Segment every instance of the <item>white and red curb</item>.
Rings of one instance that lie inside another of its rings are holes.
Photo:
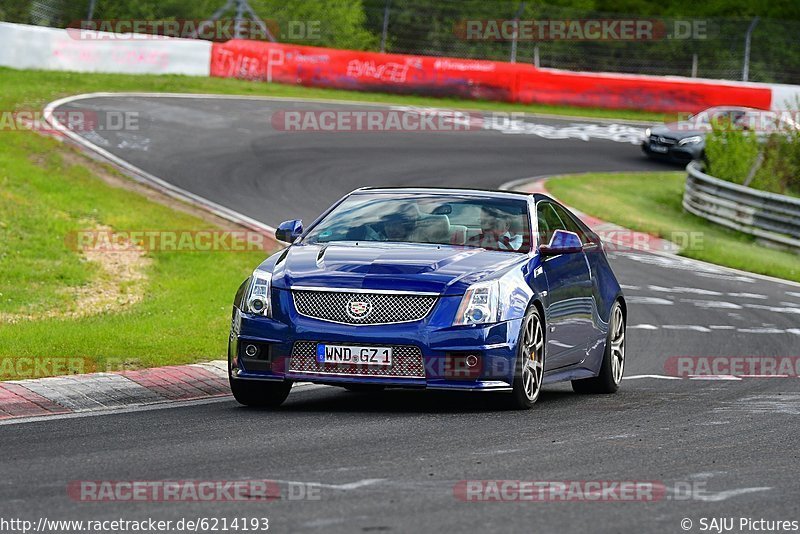
[[[227,374],[227,362],[222,359],[206,363],[162,367],[131,371],[62,376],[25,380],[0,382],[0,421],[10,419],[86,412],[180,401],[199,400],[230,395]]]

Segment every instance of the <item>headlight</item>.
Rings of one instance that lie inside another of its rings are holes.
[[[649,128],[648,127],[645,131],[644,136],[648,138],[650,137],[651,133],[651,129]]]
[[[481,282],[471,285],[467,290],[458,309],[453,325],[460,325],[483,324],[496,322],[500,321],[499,289],[499,282],[495,280],[490,282]]]
[[[267,317],[272,317],[271,294],[271,284],[272,274],[268,272],[256,269],[253,273],[246,303],[247,312]]]
[[[702,141],[704,139],[700,136],[692,136],[680,140],[678,144],[681,146],[689,144],[696,144]]]

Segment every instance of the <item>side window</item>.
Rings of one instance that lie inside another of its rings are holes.
[[[560,206],[554,204],[554,208],[564,223],[568,231],[576,233],[580,238],[582,243],[586,244],[590,241],[584,231],[567,211]]]
[[[537,205],[537,214],[539,237],[540,244],[549,244],[556,229],[567,230],[551,203],[543,201]]]

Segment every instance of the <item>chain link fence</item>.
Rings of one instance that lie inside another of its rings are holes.
[[[281,29],[296,20],[317,21],[316,34],[278,35],[277,41],[398,53],[509,61],[532,64],[539,67],[581,71],[684,76],[776,83],[800,84],[800,21],[792,20],[715,18],[681,19],[599,12],[513,0],[476,1],[468,0],[356,0],[346,3],[331,0],[305,0],[301,2],[285,2],[278,0],[249,0],[250,5],[261,18],[276,21]],[[224,4],[224,0],[5,0],[0,7],[0,20],[61,27],[85,18],[104,19],[158,18],[165,19],[205,19]],[[592,28],[619,28],[621,24],[651,26],[650,36],[623,38],[613,32],[593,38]]]
[[[486,2],[484,6],[467,10],[463,3],[453,0],[363,0],[369,28],[381,34],[385,24],[385,51],[390,52],[510,61],[533,64],[540,67],[582,71],[685,76],[738,80],[744,79],[746,36],[754,19],[676,19],[596,12],[544,5],[532,2],[502,1]],[[751,30],[748,80],[752,81],[780,83],[800,83],[800,21],[758,19]],[[541,34],[534,32],[533,38],[524,38],[524,28],[545,29],[544,34],[563,23],[566,28],[592,28],[592,22],[651,22],[655,30],[653,39],[591,39],[577,31],[560,38],[551,31],[550,39],[535,39]],[[497,40],[492,23],[509,21],[519,20],[517,43],[506,31],[505,40]],[[475,39],[465,38],[464,29],[471,23],[480,29]]]

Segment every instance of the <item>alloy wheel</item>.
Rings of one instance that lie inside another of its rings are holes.
[[[615,383],[619,384],[623,376],[625,359],[625,323],[623,314],[620,307],[616,306],[613,314],[611,327],[611,350],[610,354],[611,358],[612,376]]]
[[[541,321],[537,314],[530,314],[526,319],[523,332],[522,353],[523,362],[522,367],[522,380],[525,393],[529,400],[535,400],[538,396],[541,387],[543,376],[543,371],[544,339]]]

